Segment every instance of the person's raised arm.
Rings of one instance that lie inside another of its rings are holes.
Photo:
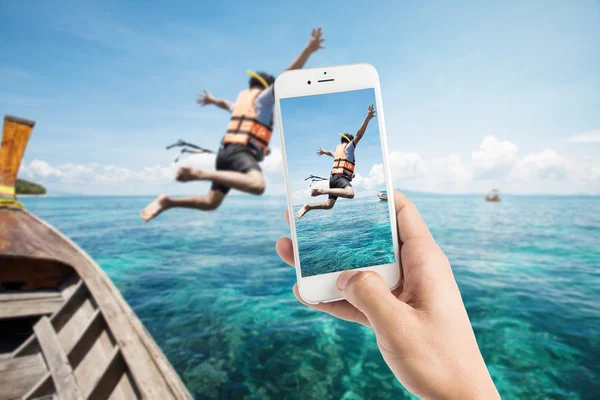
[[[332,157],[334,157],[334,153],[330,151],[326,150],[321,147],[320,146],[317,150],[317,155],[321,156],[322,155],[326,155]]]
[[[354,142],[355,147],[361,139],[363,137],[366,130],[369,122],[372,118],[376,116],[376,114],[373,103],[368,107],[368,112],[363,123],[357,132],[355,137],[354,140],[353,138]]]
[[[212,94],[205,89],[203,94],[199,94],[197,99],[197,103],[201,105],[202,107],[211,104],[216,106],[229,112],[233,112],[233,103],[230,102],[224,99],[215,98]]]
[[[315,52],[320,49],[326,48],[322,44],[325,40],[322,36],[322,30],[320,26],[319,28],[313,29],[308,42],[306,46],[302,51],[298,57],[292,62],[286,70],[301,69],[305,64],[309,58],[311,54]]]

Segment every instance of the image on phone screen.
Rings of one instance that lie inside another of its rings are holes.
[[[294,214],[301,271],[303,277],[387,264],[395,262],[391,223],[387,200],[385,171],[378,123],[376,98],[374,88],[281,99],[280,104],[282,125],[285,133],[285,147]]]

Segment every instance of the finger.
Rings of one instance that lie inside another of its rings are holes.
[[[430,232],[422,218],[415,204],[405,195],[399,191],[395,191],[394,194],[395,209],[397,214],[397,223],[400,240],[403,244],[409,240],[422,238],[427,239],[433,239]]]
[[[322,43],[327,39],[322,38],[321,40],[320,38],[320,43]]]
[[[278,254],[282,259],[284,261],[288,264],[293,267],[295,266],[293,247],[291,239],[283,237],[278,240],[276,244],[276,250]]]
[[[327,47],[322,45],[321,45],[320,44],[319,49],[324,49]]]
[[[290,221],[289,210],[286,210],[284,213],[284,218],[287,224],[290,225]]]
[[[369,271],[361,271],[354,270],[343,272],[338,278],[337,285],[346,300],[365,315],[375,330],[379,332],[385,332],[389,326],[393,316],[403,311],[404,308],[409,306],[395,298],[381,276],[375,272]]]
[[[312,304],[305,302],[300,295],[297,284],[295,284],[293,290],[295,297],[303,304],[309,307],[329,314],[333,316],[347,321],[359,323],[367,327],[371,327],[371,326],[366,316],[345,300],[338,301],[336,302]]]
[[[205,88],[203,91],[205,95],[208,95],[208,92]]]
[[[318,31],[318,36],[321,36],[322,32],[322,29],[320,25],[318,28],[318,29],[317,33]]]
[[[311,37],[314,37],[316,32],[316,30],[317,29],[313,28],[311,33]]]

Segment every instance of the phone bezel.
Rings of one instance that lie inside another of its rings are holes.
[[[288,208],[299,292],[302,298],[308,303],[314,304],[339,300],[343,298],[336,285],[337,278],[343,271],[305,277],[301,275],[300,261],[298,249],[291,185],[289,178],[284,134],[280,103],[281,99],[358,90],[373,88],[375,93],[377,116],[379,129],[386,188],[388,195],[388,205],[391,225],[395,259],[395,263],[359,268],[355,270],[375,271],[381,275],[390,289],[395,289],[400,285],[402,276],[397,229],[394,202],[394,195],[388,159],[388,150],[383,108],[378,73],[372,65],[365,63],[357,64],[336,66],[321,68],[292,70],[283,72],[275,81],[274,85],[276,116],[280,135],[282,155],[286,185]],[[320,80],[328,80],[325,82],[317,82]]]

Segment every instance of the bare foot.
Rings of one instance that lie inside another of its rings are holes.
[[[203,171],[193,169],[189,167],[180,167],[177,172],[175,179],[180,182],[188,182],[198,180],[202,180]]]
[[[311,196],[314,197],[318,196],[323,194],[321,190],[322,189],[317,188],[313,188],[311,192]]]
[[[143,209],[141,213],[141,217],[146,223],[157,216],[166,209],[168,208],[168,197],[163,194],[156,199],[150,203]]]
[[[308,206],[306,203],[296,214],[296,217],[299,219],[309,211]]]

